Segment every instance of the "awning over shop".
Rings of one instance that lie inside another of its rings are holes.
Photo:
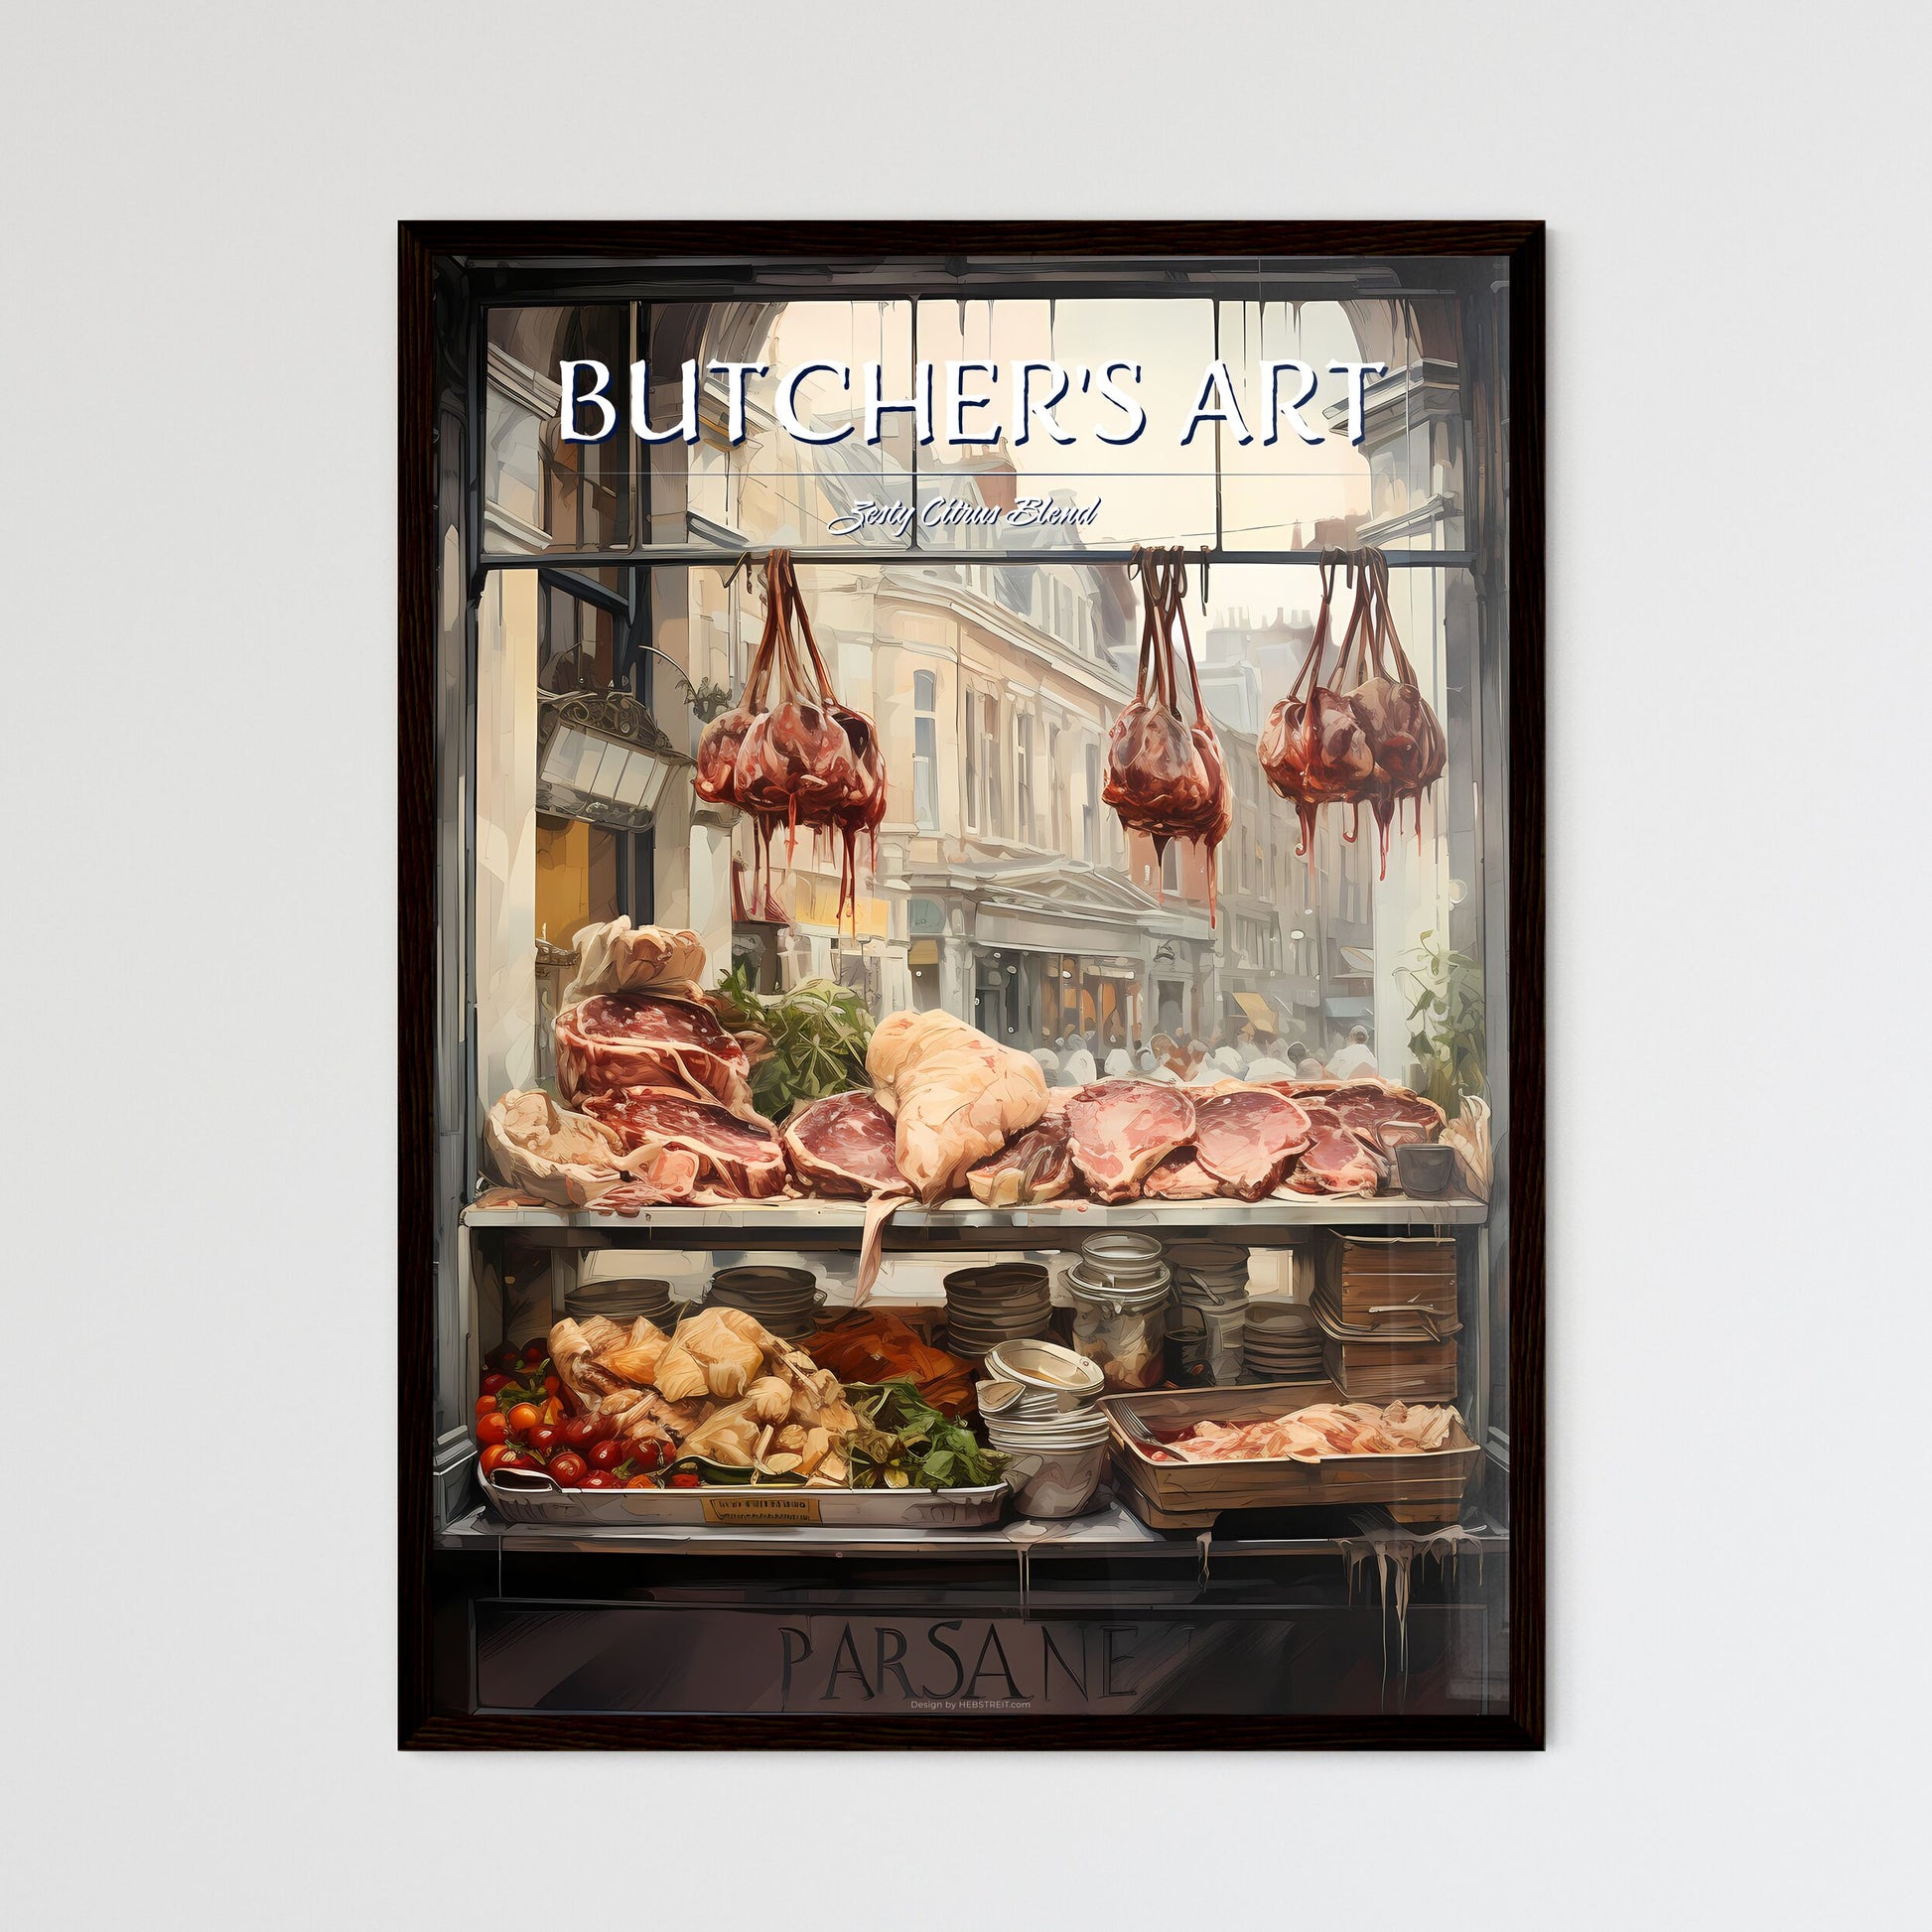
[[[1233,996],[1240,1009],[1259,1030],[1272,1035],[1279,1034],[1279,1022],[1274,1011],[1266,1001],[1256,994],[1236,991]]]
[[[1339,1020],[1365,1020],[1373,1018],[1374,1004],[1370,998],[1349,996],[1345,997],[1330,997],[1324,1003],[1324,1010],[1328,1017]]]

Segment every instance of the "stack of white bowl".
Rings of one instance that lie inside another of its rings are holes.
[[[1076,1516],[1094,1504],[1108,1467],[1110,1432],[1107,1415],[1096,1406],[1104,1381],[1096,1364],[1052,1342],[1031,1339],[1000,1344],[987,1353],[982,1364],[988,1379],[977,1385],[982,1419],[991,1446],[1009,1457],[1004,1474],[1021,1513],[1040,1519]]]
[[[1078,1352],[1101,1366],[1110,1390],[1137,1391],[1159,1386],[1165,1375],[1165,1338],[1173,1275],[1156,1236],[1127,1232],[1110,1232],[1089,1237],[1063,1280],[1074,1311],[1072,1338]]]
[[[822,1301],[815,1275],[807,1269],[774,1265],[749,1265],[720,1270],[713,1276],[707,1298],[707,1304],[740,1309],[752,1314],[770,1333],[786,1341],[807,1341],[815,1333],[818,1309]]]
[[[1310,1310],[1301,1304],[1277,1297],[1255,1298],[1249,1300],[1244,1340],[1244,1380],[1251,1382],[1287,1382],[1322,1379],[1322,1335]]]
[[[1246,1247],[1230,1243],[1184,1241],[1168,1245],[1167,1258],[1173,1272],[1173,1301],[1169,1313],[1167,1364],[1169,1379],[1181,1386],[1236,1384],[1243,1372],[1245,1327],[1248,1305],[1249,1255]]]
[[[945,1347],[956,1355],[977,1360],[1004,1342],[1043,1336],[1049,1329],[1052,1316],[1047,1269],[1035,1263],[1008,1263],[955,1270],[944,1278],[947,1311]]]
[[[670,1282],[656,1277],[621,1278],[609,1277],[582,1284],[566,1296],[565,1314],[580,1323],[597,1315],[625,1326],[641,1314],[667,1333],[674,1326],[685,1305],[673,1302]]]

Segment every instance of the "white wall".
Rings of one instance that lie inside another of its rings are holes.
[[[69,1321],[88,1337],[23,1434],[9,1490],[10,1898],[21,1920],[90,1927],[191,1909],[198,1926],[425,1926],[569,1908],[586,1829],[623,1845],[597,1896],[666,1921],[723,1915],[775,1867],[743,1839],[745,1792],[811,1818],[771,1859],[861,1921],[911,1894],[941,1931],[981,1923],[1278,1925],[1365,1913],[1505,1928],[1856,1925],[1911,1912],[1924,1774],[1910,1692],[1927,1583],[1917,1401],[1881,1364],[1923,1361],[1926,1298],[1906,1107],[1924,1060],[1789,1030],[1828,960],[1890,979],[1923,970],[1929,933],[1896,869],[1922,827],[1926,661],[1912,557],[1926,525],[1920,436],[1879,433],[1925,394],[1904,343],[1924,332],[1922,12],[1869,6],[1729,8],[982,6],[968,14],[837,5],[616,10],[596,22],[490,6],[54,6],[11,11],[5,100],[8,420],[7,822],[66,826],[12,853],[13,899],[45,923],[4,954],[14,998],[9,1331],[29,1364]],[[979,1823],[936,1836],[882,1773],[878,1805],[811,1802],[871,1767],[786,1760],[503,1764],[392,1752],[394,223],[397,216],[900,214],[1545,216],[1551,224],[1551,1751],[1536,1757],[1211,1758],[952,1760],[947,1810]],[[1851,753],[1820,754],[1820,631],[1830,667],[1863,638]],[[78,696],[101,769],[76,786],[55,715]],[[1803,1409],[1856,1355],[1882,1368],[1823,1425]],[[81,1157],[55,1162],[39,1110],[91,1127]],[[112,1431],[86,1428],[98,1356],[118,1393]],[[166,1487],[93,1487],[166,1452]],[[104,915],[115,940],[68,950],[68,934]],[[216,823],[242,870],[200,863]],[[257,1366],[288,1404],[246,1399]]]

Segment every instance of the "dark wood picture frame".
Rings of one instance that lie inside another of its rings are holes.
[[[1544,1741],[1544,229],[1542,222],[399,223],[398,1051],[399,1743],[408,1748],[1540,1748]],[[1508,263],[1509,1710],[1505,1716],[947,1718],[454,1716],[434,1709],[436,1598],[432,1563],[436,863],[436,393],[433,293],[438,258],[516,255],[639,260],[691,251],[790,256],[1073,252],[1084,255],[1505,257]]]

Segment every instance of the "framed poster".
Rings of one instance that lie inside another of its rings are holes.
[[[1539,1745],[1542,1740],[1542,231],[1539,223],[422,224],[400,231],[400,1735],[412,1746]]]

